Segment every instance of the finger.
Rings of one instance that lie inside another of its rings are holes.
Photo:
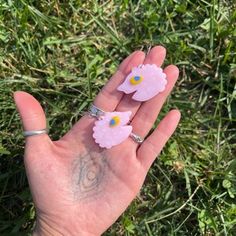
[[[166,55],[166,49],[162,46],[158,45],[158,46],[153,47],[148,54],[144,61],[144,64],[156,64],[160,68],[163,63],[165,59]]]
[[[94,101],[94,105],[101,109],[105,111],[111,111],[115,110],[116,107],[123,95],[123,93],[117,90],[118,85],[121,83],[130,72],[132,68],[138,66],[136,65],[142,64],[145,57],[145,56],[144,52],[140,51],[135,51],[122,62],[117,71],[111,78],[108,82],[102,89],[97,96]]]
[[[156,64],[159,68],[163,64],[166,54],[166,50],[164,47],[160,46],[154,46],[146,57],[143,64]],[[132,113],[131,120],[132,118],[138,110],[142,103],[137,101],[136,101],[132,98],[133,94],[126,94],[128,95],[124,95],[117,107],[116,110],[119,111],[126,111],[128,110],[132,112]]]
[[[142,137],[144,137],[148,134],[154,123],[165,101],[172,90],[177,80],[179,73],[179,71],[177,67],[173,65],[169,65],[164,71],[165,74],[166,72],[167,78],[167,85],[164,91],[148,101],[142,104],[136,114],[131,123],[133,127],[133,132],[138,135]]]
[[[166,143],[172,135],[174,132],[179,122],[181,115],[179,111],[177,110],[171,110],[159,124],[157,128],[154,131],[143,143],[138,150],[137,157],[145,169],[148,170],[155,159],[159,154],[163,148]]]
[[[40,130],[45,129],[46,127],[46,118],[43,110],[41,106],[37,100],[34,97],[27,93],[22,91],[18,91],[14,93],[14,99],[16,106],[21,118],[22,123],[25,131]],[[35,144],[39,144],[40,147],[50,140],[47,134],[40,134],[42,135],[38,135],[27,137],[26,140],[26,144],[34,143]]]

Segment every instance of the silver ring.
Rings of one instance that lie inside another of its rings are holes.
[[[95,118],[100,119],[105,113],[106,112],[97,107],[93,104],[92,104],[89,109],[88,114],[93,117],[97,117]]]
[[[139,144],[143,143],[144,139],[136,134],[132,133],[131,132],[130,136],[135,142]]]
[[[43,129],[41,130],[37,130],[27,131],[23,131],[24,138],[25,137],[26,137],[38,135],[44,134],[48,132],[47,129]]]

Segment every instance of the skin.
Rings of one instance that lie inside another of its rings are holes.
[[[177,109],[170,111],[153,132],[147,137],[167,97],[174,86],[179,74],[178,68],[173,65],[168,66],[163,70],[167,75],[168,82],[165,91],[150,100],[143,103],[132,100],[130,95],[126,95],[116,90],[134,66],[141,64],[155,64],[160,67],[165,59],[166,49],[160,46],[156,46],[146,55],[141,51],[134,52],[123,61],[117,71],[103,88],[94,100],[95,105],[105,111],[132,111],[132,118],[131,123],[134,133],[146,138],[142,145],[138,145],[130,137],[122,143],[109,149],[102,149],[93,141],[92,130],[95,119],[85,115],[74,125],[70,131],[57,141],[52,141],[47,134],[27,137],[26,141],[24,162],[30,187],[37,213],[37,221],[34,235],[100,235],[110,227],[125,210],[138,193],[144,181],[146,175],[151,165],[175,130],[180,119],[180,113]],[[39,130],[46,128],[46,120],[44,112],[37,100],[27,93],[19,91],[14,93],[14,99],[25,130]]]

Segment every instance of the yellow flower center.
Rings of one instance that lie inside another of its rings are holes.
[[[119,125],[120,121],[120,117],[119,116],[116,116],[112,117],[112,118],[109,123],[110,127],[115,127],[115,126]]]
[[[142,82],[143,78],[142,76],[135,76],[131,78],[130,81],[131,85],[136,85]]]

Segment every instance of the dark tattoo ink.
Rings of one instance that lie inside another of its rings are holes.
[[[85,199],[92,197],[94,197],[101,193],[104,188],[104,183],[107,172],[107,167],[108,167],[106,159],[103,153],[89,152],[88,153],[84,155],[79,157],[73,162],[72,175],[72,180],[73,186],[74,196],[76,200]]]

